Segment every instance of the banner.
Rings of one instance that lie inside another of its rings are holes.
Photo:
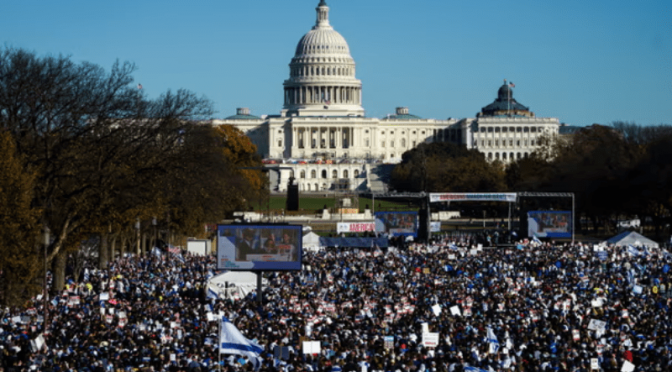
[[[375,231],[375,222],[341,222],[337,224],[337,233],[349,233],[364,232]]]
[[[430,202],[440,202],[463,201],[492,201],[511,202],[515,202],[517,197],[517,193],[430,193]]]
[[[430,224],[430,232],[440,232],[441,230],[441,221],[431,221]]]

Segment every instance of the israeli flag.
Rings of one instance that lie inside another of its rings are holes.
[[[629,245],[628,248],[628,253],[629,253],[633,256],[639,256],[640,252],[639,253],[638,249],[631,245]]]
[[[465,365],[464,370],[466,372],[488,372],[487,370],[481,369],[476,367],[466,366]]]
[[[220,354],[229,354],[247,356],[256,371],[258,371],[261,366],[262,359],[260,355],[263,351],[262,347],[256,343],[246,338],[226,317],[222,317],[220,329]]]
[[[532,241],[536,243],[536,244],[540,244],[541,245],[542,243],[535,234],[532,238]]]
[[[489,345],[489,353],[491,354],[495,354],[498,352],[499,348],[499,343],[496,336],[493,331],[491,327],[487,327],[487,341]]]
[[[452,250],[458,250],[459,248],[454,244],[450,244],[449,247]]]

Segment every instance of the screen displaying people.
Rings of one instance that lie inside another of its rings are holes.
[[[299,253],[297,246],[297,239],[298,235],[296,229],[269,228],[267,227],[246,227],[238,229],[235,237],[236,261],[297,261]]]

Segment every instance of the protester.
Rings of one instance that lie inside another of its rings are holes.
[[[216,273],[215,258],[155,252],[145,257],[128,256],[113,261],[105,271],[87,267],[80,282],[69,276],[67,288],[48,300],[47,326],[44,330],[44,301],[37,298],[26,309],[4,309],[0,322],[0,371],[214,371],[221,365],[225,371],[248,371],[254,368],[250,356],[218,355],[220,319],[225,315],[243,334],[263,347],[261,369],[265,371],[336,371],[447,372],[471,370],[500,371],[591,371],[591,359],[596,359],[602,371],[620,371],[624,364],[631,363],[640,371],[672,371],[672,325],[669,270],[672,260],[668,252],[627,247],[608,247],[598,252],[594,246],[525,242],[513,248],[482,249],[453,235],[429,245],[411,243],[404,249],[333,250],[304,254],[302,271],[266,273],[268,283],[260,305],[254,293],[241,300],[205,298],[205,283]],[[423,328],[439,335],[437,347],[423,347]],[[303,341],[319,341],[320,353],[302,354]]]

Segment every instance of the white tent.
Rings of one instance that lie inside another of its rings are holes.
[[[251,292],[257,290],[257,273],[242,271],[230,271],[216,276],[210,279],[207,285],[209,293],[213,293],[220,298],[229,299],[241,299]],[[262,278],[262,287],[264,287],[268,284],[266,279]]]
[[[645,246],[651,248],[659,248],[659,244],[656,242],[636,232],[632,231],[626,231],[609,239],[604,242],[611,245],[620,246],[626,246],[630,245],[638,247]]]
[[[315,233],[311,232],[303,236],[302,241],[303,249],[307,251],[316,251],[320,250],[321,247],[320,242],[320,236]]]

